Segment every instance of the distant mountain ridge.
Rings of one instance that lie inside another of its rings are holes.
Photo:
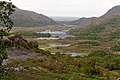
[[[107,13],[106,13],[103,15],[99,17],[95,17],[87,18],[81,18],[77,20],[69,22],[70,25],[77,25],[84,26],[89,24],[94,20],[101,19],[99,18],[104,19],[106,16],[106,18],[111,16],[114,15],[119,15],[120,13],[120,5],[119,5],[117,6],[116,6],[108,10]]]
[[[71,21],[78,20],[80,18],[78,17],[62,17],[58,16],[52,17],[51,15],[50,19],[51,18],[55,21]]]
[[[71,29],[69,33],[79,36],[87,36],[87,37],[96,39],[97,38],[103,38],[108,40],[111,39],[116,38],[120,38],[120,6],[116,6],[112,8],[106,13],[106,14],[100,17],[93,19],[92,18],[90,24],[86,25],[85,24],[82,28],[81,26],[75,29]]]
[[[97,17],[88,18],[84,18],[84,17],[77,20],[73,21],[72,21],[68,24],[75,25],[81,25],[82,26],[87,25],[91,23],[91,20],[95,19]]]
[[[17,8],[15,12],[11,17],[14,23],[14,26],[23,27],[33,27],[37,26],[36,27],[48,25],[56,25],[57,23],[60,24],[76,25],[78,25],[83,26],[88,25],[92,22],[95,21],[96,23],[97,19],[99,22],[100,18],[103,19],[106,17],[110,17],[110,16],[118,14],[119,16],[120,12],[120,5],[119,5],[117,6],[116,6],[108,10],[107,13],[106,13],[103,15],[99,17],[97,17],[85,18],[85,17],[78,19],[78,17],[52,17],[50,18],[42,14],[39,14],[31,11],[23,10]],[[75,21],[72,21],[73,20]],[[56,21],[58,22],[55,22]]]
[[[107,13],[102,16],[109,16],[117,14],[120,14],[120,5],[113,7],[110,9],[109,9]]]
[[[19,27],[36,27],[48,25],[54,25],[57,23],[55,21],[48,17],[42,14],[39,14],[31,11],[23,10],[17,8],[15,12],[11,17],[14,23],[14,26]]]

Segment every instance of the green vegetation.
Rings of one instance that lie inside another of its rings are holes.
[[[114,51],[115,51],[119,52],[120,50],[120,45],[115,45],[110,48]]]
[[[28,44],[29,48],[33,51],[38,53],[42,53],[42,54],[46,52],[44,50],[40,50],[38,47],[38,45],[39,47],[38,42],[34,41],[30,41]]]
[[[81,36],[88,39],[102,39],[100,38],[104,39],[102,38],[108,38],[108,40],[111,39],[115,38],[119,38],[119,33],[120,27],[119,29],[120,23],[120,15],[119,14],[115,15],[108,17],[103,18],[105,17],[102,18],[104,19],[98,18],[97,21],[90,22],[92,23],[88,25],[81,28],[71,29],[69,32],[69,33],[74,35]]]
[[[4,46],[2,41],[3,37],[8,35],[8,33],[12,27],[13,25],[13,23],[11,19],[10,20],[10,16],[15,10],[14,11],[15,6],[10,2],[0,1],[0,24],[3,28],[0,30],[0,39],[1,37],[0,42],[0,66],[1,68],[2,61],[7,58],[7,54],[5,50],[5,46]]]
[[[1,9],[6,12],[5,13],[4,15],[2,11],[0,14],[1,15],[0,19],[2,24],[4,24],[3,28],[0,31],[0,38],[1,36],[0,43],[0,80],[117,80],[120,76],[120,23],[120,18],[119,14],[108,17],[101,17],[97,20],[86,26],[78,28],[72,29],[67,33],[75,35],[75,37],[62,39],[58,40],[33,40],[33,38],[42,37],[50,37],[52,36],[48,33],[42,34],[44,33],[37,33],[35,32],[46,30],[60,30],[64,29],[68,30],[69,28],[68,27],[64,28],[53,26],[55,27],[35,28],[31,28],[30,30],[27,28],[22,28],[25,30],[14,30],[13,33],[9,33],[9,32],[12,27],[13,23],[9,17],[14,11],[15,6],[8,2],[0,2],[0,9]],[[35,26],[39,24],[40,23],[34,23],[34,21],[32,21],[26,18],[29,15],[25,15],[25,18],[29,21],[23,20],[21,19],[19,23],[17,19],[15,25],[21,25],[27,26],[30,25]],[[51,47],[50,44],[59,44],[63,45],[70,44],[67,46],[59,46]],[[8,61],[7,66],[3,65],[2,64],[4,59],[7,59],[8,57]],[[71,54],[66,54],[68,53],[80,53],[80,56],[71,56]],[[11,52],[11,54],[7,55],[7,53]],[[23,22],[26,24],[21,24]],[[62,53],[67,53],[65,54],[60,54]],[[3,9],[6,8],[5,10]],[[43,23],[44,25],[44,20]]]
[[[77,29],[71,29],[71,31],[70,29],[68,33],[71,34],[76,35],[80,35],[81,33],[82,32]]]
[[[0,40],[0,68],[1,66],[1,65],[4,59],[7,59],[7,54],[5,50],[5,48],[2,42]]]
[[[4,35],[5,37],[8,31],[9,32],[13,26],[13,23],[10,17],[11,13],[12,15],[13,13],[15,10],[14,11],[15,7],[11,2],[0,1],[0,11],[1,9],[0,14],[0,25],[2,28],[0,31],[1,35],[0,36],[2,39]]]
[[[14,32],[17,34],[23,36],[27,38],[32,38],[45,37],[51,37],[51,34],[47,33],[38,33],[31,31],[24,31],[20,32],[21,31],[17,32]]]
[[[51,34],[47,33],[39,33],[39,37],[51,37]]]
[[[14,26],[19,27],[39,27],[47,25],[54,25],[57,23],[55,21],[48,17],[42,14],[39,14],[31,11],[23,10],[16,8],[16,9],[15,13],[11,16],[12,21],[13,19],[14,25]]]
[[[111,35],[112,38],[120,38],[120,31],[114,31],[116,32],[112,32]]]
[[[35,32],[29,31],[25,31],[21,32],[18,32],[16,33],[22,36],[23,36],[31,38],[29,37],[34,38],[40,37],[39,36],[39,34]]]
[[[24,60],[18,60],[12,61],[14,62],[10,64],[10,67],[18,68],[23,67],[15,75],[18,80],[39,80],[37,79],[42,80],[72,80],[70,79],[77,80],[82,80],[80,79],[87,80],[106,80],[116,80],[119,76],[120,72],[120,63],[119,65],[120,59],[120,55],[116,55],[107,53],[104,51],[99,51],[101,50],[97,51],[96,51],[85,57],[72,57],[69,55],[62,55],[58,53],[59,54],[51,55],[45,55],[47,56],[43,58],[39,58],[42,56],[36,56],[36,58]],[[27,76],[30,75],[29,77]]]
[[[5,71],[4,70],[2,67],[3,60],[6,59],[7,59],[8,55],[7,57],[7,53],[6,51],[5,44],[4,46],[2,39],[3,41],[4,36],[7,36],[9,31],[10,31],[13,26],[13,23],[11,19],[10,20],[10,15],[14,13],[12,12],[16,11],[14,10],[15,6],[10,2],[0,1],[0,25],[2,28],[0,30],[0,78],[3,76]]]
[[[104,25],[105,26],[104,24],[101,24],[93,26],[88,29],[87,30],[87,31],[82,34],[84,34],[90,36],[95,36],[99,33],[103,31],[103,30],[106,28],[102,26]]]
[[[99,46],[100,45],[98,41],[84,41],[77,43],[80,45],[81,44],[85,44],[83,45],[88,44],[89,44],[93,46]]]

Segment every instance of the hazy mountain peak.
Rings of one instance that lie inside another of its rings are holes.
[[[99,18],[105,19],[103,18],[108,17],[113,15],[117,15],[118,14],[119,16],[120,12],[120,5],[118,5],[108,10],[107,13],[106,12],[103,16],[99,17],[95,17],[87,18],[83,17],[77,20],[70,22],[70,24],[75,25],[79,25],[84,26],[90,24],[92,20],[93,21],[95,19],[99,20]]]
[[[102,16],[109,16],[117,14],[120,14],[120,5],[116,5],[118,6],[112,7],[112,8],[108,10],[108,12],[104,15]]]

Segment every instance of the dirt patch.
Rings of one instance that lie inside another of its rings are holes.
[[[36,54],[38,54],[30,50],[24,48],[22,49],[17,48],[13,47],[14,48],[7,48],[6,50],[8,54],[8,58],[11,59],[26,59],[35,57]]]

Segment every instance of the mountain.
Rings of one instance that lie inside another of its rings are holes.
[[[79,19],[79,17],[59,17],[55,16],[57,17],[49,17],[51,18],[55,21],[71,21]]]
[[[120,6],[116,6],[114,7],[108,11],[105,15],[102,16],[91,20],[90,24],[86,25],[82,26],[84,27],[79,27],[76,29],[70,31],[69,33],[76,35],[87,36],[87,37],[91,37],[93,38],[94,36],[94,39],[99,37],[111,39],[116,38],[120,38]]]
[[[116,6],[108,10],[108,12],[102,16],[109,16],[117,14],[120,14],[120,5]]]
[[[69,22],[69,24],[74,25],[79,25],[84,26],[90,24],[94,19],[99,21],[100,18],[104,19],[106,16],[106,18],[111,16],[114,15],[120,14],[120,6],[118,6],[120,5],[116,6],[108,10],[107,13],[106,13],[103,15],[99,17],[85,18],[81,18],[77,20]]]
[[[42,14],[39,14],[31,11],[23,10],[17,8],[13,15],[11,17],[14,23],[14,26],[19,27],[33,27],[38,26],[36,27],[47,25],[54,25],[57,23],[55,21],[48,17]]]
[[[95,19],[95,17],[89,18],[83,18],[85,17],[78,19],[79,20],[72,21],[68,24],[73,25],[81,25],[82,26],[87,25],[91,23],[91,20]]]

